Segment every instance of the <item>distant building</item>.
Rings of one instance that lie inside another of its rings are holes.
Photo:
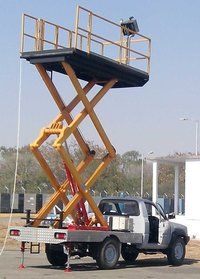
[[[158,199],[158,187],[159,189],[158,180],[158,168],[159,164],[166,164],[174,166],[175,177],[174,180],[174,212],[176,216],[175,222],[182,223],[188,227],[188,232],[191,238],[195,238],[200,239],[200,214],[199,216],[200,208],[200,156],[179,156],[177,157],[159,157],[151,159],[153,163],[153,175],[152,198],[155,203]],[[181,164],[185,166],[185,215],[180,216],[179,211],[179,172]]]

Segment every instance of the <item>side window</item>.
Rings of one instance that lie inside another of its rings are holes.
[[[139,206],[137,201],[104,201],[99,204],[99,208],[102,213],[102,214],[107,215],[127,216],[139,216],[140,214]]]
[[[149,216],[156,216],[154,217],[162,216],[162,218],[164,218],[163,214],[159,211],[155,205],[147,202],[145,202],[146,207],[148,215]]]
[[[152,205],[149,203],[145,203],[148,216],[152,216]]]
[[[111,202],[103,202],[105,203],[101,203],[99,207],[100,211],[104,214],[107,215],[105,214],[110,215],[108,214],[112,215],[113,213],[117,213],[117,210],[115,204]]]
[[[138,216],[140,215],[140,213],[138,203],[135,201],[128,201],[119,203],[119,205],[122,215]]]

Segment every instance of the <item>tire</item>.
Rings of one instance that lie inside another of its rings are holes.
[[[66,263],[68,259],[68,257],[63,251],[63,246],[58,244],[52,245],[47,244],[46,247],[46,255],[48,260],[51,265],[56,266],[65,266]]]
[[[125,261],[125,262],[129,264],[133,264],[138,256],[139,253],[133,246],[125,244],[122,246],[122,250],[121,253],[122,257]]]
[[[170,247],[167,252],[167,256],[169,264],[176,266],[180,265],[182,264],[185,257],[185,242],[181,237],[177,237],[172,243]]]
[[[120,254],[120,245],[119,241],[113,238],[106,238],[100,246],[99,249],[98,255],[96,259],[97,265],[98,265],[100,269],[111,269],[115,267],[118,261]]]

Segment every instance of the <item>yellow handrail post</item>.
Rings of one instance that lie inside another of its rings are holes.
[[[74,47],[77,48],[78,44],[78,35],[79,21],[79,7],[77,4],[76,13],[75,28],[75,40]]]
[[[58,44],[59,32],[59,28],[60,27],[56,26],[55,27],[54,39],[55,49],[58,49]]]
[[[20,53],[22,53],[24,49],[24,37],[25,23],[25,16],[26,15],[22,14],[22,21],[21,36],[21,40]]]
[[[88,29],[87,27],[88,33],[87,48],[87,52],[90,53],[91,47],[91,41],[92,27],[92,13],[91,11],[88,15]]]

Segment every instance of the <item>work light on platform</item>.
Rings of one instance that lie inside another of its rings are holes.
[[[139,32],[139,30],[138,26],[137,21],[134,17],[130,17],[129,20],[123,21],[122,19],[121,24],[121,25],[123,29],[123,32],[124,36],[131,36],[129,35],[133,36],[135,35],[135,33]],[[132,31],[134,32],[131,32]]]

